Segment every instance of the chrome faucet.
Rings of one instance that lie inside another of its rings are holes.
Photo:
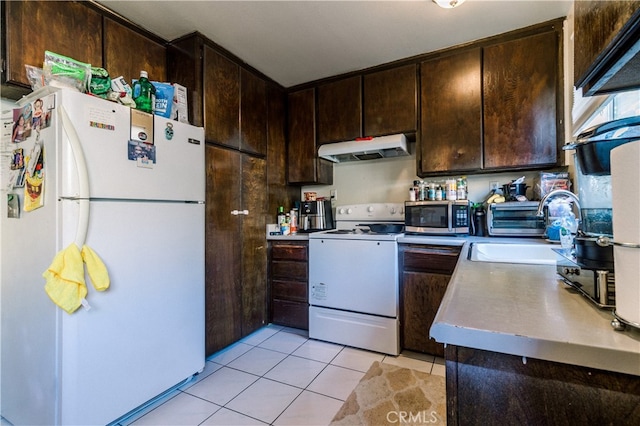
[[[548,203],[551,198],[562,195],[566,196],[573,199],[575,205],[578,212],[578,220],[580,217],[581,209],[578,197],[570,191],[563,189],[558,189],[550,192],[544,196],[541,200],[537,211],[536,216],[540,217],[544,217],[544,206]]]

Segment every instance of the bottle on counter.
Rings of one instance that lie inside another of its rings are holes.
[[[446,195],[446,200],[453,201],[457,200],[457,189],[456,180],[454,179],[449,179],[445,181]]]
[[[290,211],[290,227],[289,225],[291,235],[296,235],[298,230],[298,209],[295,208]]]
[[[427,199],[431,201],[437,200],[436,199],[436,187],[435,183],[429,183],[428,189],[427,192]]]
[[[282,225],[285,220],[286,216],[285,215],[283,206],[279,206],[277,214],[277,218],[276,223],[281,233],[282,231]]]
[[[466,200],[467,198],[467,186],[466,177],[464,176],[457,179],[457,199],[462,200]]]
[[[288,212],[285,216],[285,218],[281,224],[280,228],[282,236],[283,235],[290,235],[290,215]]]
[[[435,200],[439,201],[443,200],[443,192],[444,192],[443,188],[439,185],[437,185],[435,189]]]
[[[136,104],[136,109],[152,114],[154,110],[156,89],[154,85],[149,81],[147,72],[143,70],[140,73],[140,79],[133,83],[132,92],[133,99]]]

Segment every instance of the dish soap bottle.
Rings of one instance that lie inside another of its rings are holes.
[[[154,109],[156,89],[154,85],[149,81],[147,71],[141,71],[139,80],[134,83],[132,89],[133,95],[133,99],[136,104],[136,109],[152,114]]]

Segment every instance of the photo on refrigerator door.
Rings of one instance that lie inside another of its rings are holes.
[[[156,152],[155,145],[150,145],[146,143],[130,140],[128,143],[128,159],[133,161],[137,161],[140,163],[150,162],[154,164],[156,163]]]

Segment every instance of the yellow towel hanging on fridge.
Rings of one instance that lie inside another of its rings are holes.
[[[110,281],[107,269],[105,265],[95,251],[86,245],[83,245],[81,253],[83,261],[86,265],[86,269],[94,288],[99,291],[103,291],[109,288]]]
[[[57,253],[48,269],[42,274],[46,281],[45,290],[54,303],[70,314],[79,308],[87,294],[87,289],[84,278],[84,269],[82,257],[80,251],[76,245],[73,243],[66,248]]]

